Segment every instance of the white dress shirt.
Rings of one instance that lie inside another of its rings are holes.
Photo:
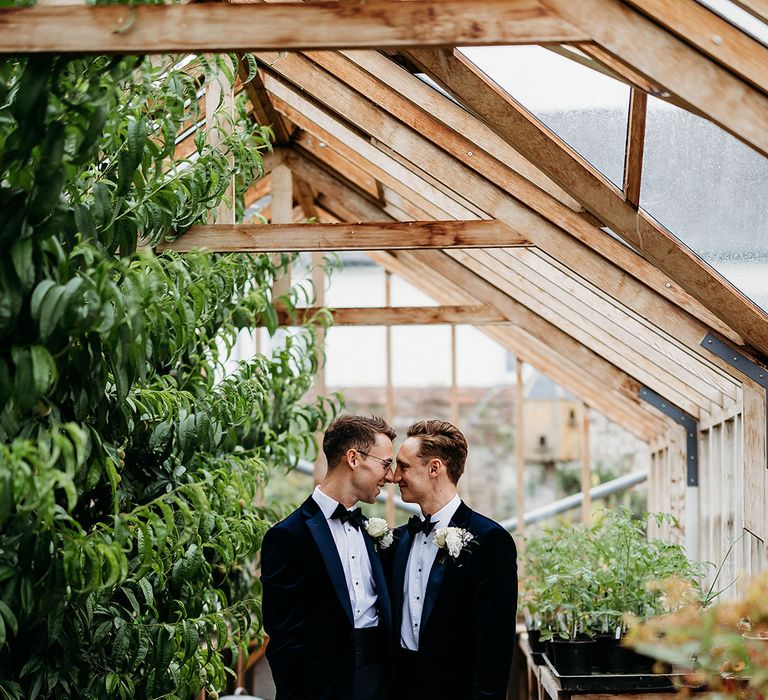
[[[414,651],[418,650],[423,605],[430,573],[439,548],[434,544],[435,530],[448,526],[462,500],[457,495],[430,518],[435,527],[427,537],[421,532],[417,533],[411,544],[404,580],[404,596],[400,643],[403,648]],[[423,514],[420,519],[425,520]]]
[[[365,628],[378,626],[377,597],[373,581],[371,565],[362,532],[348,523],[344,524],[338,519],[331,519],[331,516],[339,504],[316,486],[312,495],[326,518],[342,564],[350,600],[355,628]]]

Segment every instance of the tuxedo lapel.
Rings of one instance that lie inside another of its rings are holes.
[[[406,526],[401,529],[401,535],[397,542],[397,546],[393,568],[392,601],[394,615],[393,619],[397,625],[401,622],[405,581],[405,576],[408,558],[412,543],[412,537],[410,532]]]
[[[386,583],[383,567],[379,556],[375,549],[373,540],[367,533],[363,532],[363,536],[371,565],[372,575],[378,599],[380,612],[387,627],[391,629],[392,625],[392,612],[388,590]]]
[[[425,628],[446,575],[447,569],[454,562],[449,562],[447,552],[439,549],[436,558],[430,571],[421,618],[421,630]],[[449,526],[469,529],[472,510],[462,502],[449,522]]]
[[[319,550],[331,581],[341,603],[350,624],[354,624],[352,609],[343,568],[336,546],[325,516],[311,496],[305,503],[302,509],[307,518],[306,524]]]

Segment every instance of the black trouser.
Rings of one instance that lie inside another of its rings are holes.
[[[397,680],[397,700],[418,700],[420,694],[418,668],[418,652],[409,650],[399,646],[394,661],[394,676]]]
[[[355,662],[353,688],[353,700],[389,700],[389,691],[390,669],[386,635],[380,627],[355,629]]]

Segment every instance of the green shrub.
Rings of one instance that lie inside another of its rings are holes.
[[[214,74],[232,82],[235,74],[229,57],[194,61],[183,68],[169,58],[40,56],[0,61],[0,575],[0,698],[188,698],[203,688],[216,692],[226,683],[225,651],[246,645],[259,628],[258,588],[250,565],[274,513],[253,505],[272,465],[287,467],[313,451],[312,435],[335,411],[333,402],[301,403],[317,365],[311,329],[288,338],[270,359],[258,356],[227,373],[224,362],[241,329],[265,324],[273,333],[278,323],[270,288],[289,258],[273,264],[267,256],[136,253],[137,242],[179,235],[221,203],[232,175],[236,177],[238,197],[261,172],[261,151],[269,146],[270,130],[251,124],[241,108],[232,131],[215,150],[206,146],[203,130],[195,135],[199,153],[183,162],[174,160],[175,142],[182,129],[199,121],[197,88]]]

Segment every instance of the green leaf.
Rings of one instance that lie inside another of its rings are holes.
[[[44,395],[51,387],[55,382],[57,378],[57,371],[55,363],[48,350],[42,346],[36,345],[31,347],[31,352],[33,379],[33,384],[36,392],[36,396]]]
[[[35,277],[35,270],[33,258],[34,249],[32,240],[27,238],[18,240],[11,246],[11,256],[14,268],[24,289],[30,289],[34,283]]]
[[[48,290],[44,296],[40,304],[40,319],[39,323],[40,327],[40,335],[42,340],[46,340],[51,334],[56,326],[62,314],[62,306],[60,302],[64,296],[65,290],[64,286],[56,285]]]
[[[112,695],[119,685],[120,679],[119,675],[112,671],[107,673],[106,684],[106,692]]]
[[[39,320],[41,304],[47,292],[55,286],[55,282],[49,279],[43,279],[36,287],[32,295],[30,305],[30,311],[33,319]]]
[[[7,604],[0,599],[0,614],[12,631],[14,635],[18,635],[18,624],[16,616]]]

